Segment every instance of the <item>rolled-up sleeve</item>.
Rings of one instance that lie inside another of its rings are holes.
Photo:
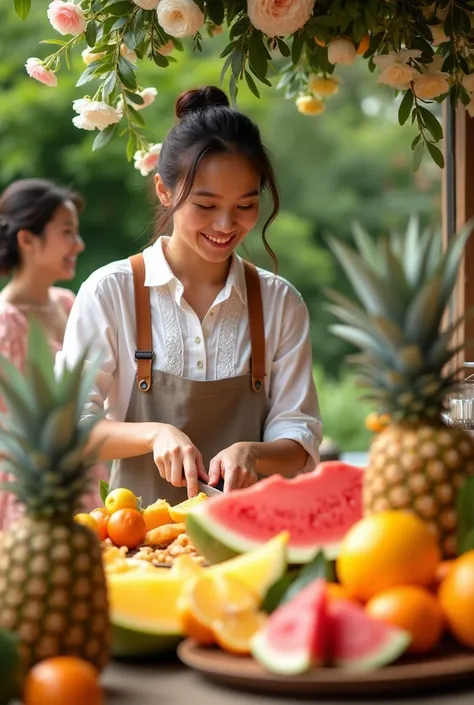
[[[268,412],[264,429],[263,441],[274,441],[278,439],[289,439],[299,442],[308,453],[308,458],[303,471],[311,471],[319,461],[319,448],[322,437],[322,428],[317,393],[313,377],[309,317],[307,308],[304,302],[292,292],[285,308],[278,348],[272,364],[268,397]]]
[[[116,367],[117,353],[117,338],[113,312],[110,306],[104,299],[96,282],[91,278],[82,285],[72,307],[67,324],[62,350],[57,353],[55,361],[55,372],[58,376],[65,366],[72,367],[87,348],[87,362],[97,364],[97,371],[84,410],[84,417],[104,411],[105,402],[108,397]]]

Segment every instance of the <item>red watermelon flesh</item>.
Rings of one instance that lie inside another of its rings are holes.
[[[199,504],[189,517],[187,524],[189,534],[199,550],[210,563],[218,562],[238,553],[249,551],[263,544],[282,531],[289,530],[288,557],[290,563],[305,563],[312,559],[318,550],[324,550],[326,557],[331,559],[337,556],[340,542],[351,527],[362,518],[362,491],[363,469],[338,461],[327,461],[319,464],[315,471],[298,475],[290,480],[278,475],[273,475],[248,488],[228,493]]]
[[[255,636],[252,641],[252,655],[265,668],[271,672],[286,675],[296,675],[306,672],[315,666],[324,665],[326,650],[327,622],[327,603],[326,584],[324,580],[316,580],[309,584],[289,602],[278,607],[271,615],[265,625]]]
[[[383,621],[375,619],[366,614],[363,607],[345,600],[335,599],[328,604],[328,656],[330,664],[356,670],[368,670],[386,665],[396,660],[407,649],[411,638],[408,633]]]

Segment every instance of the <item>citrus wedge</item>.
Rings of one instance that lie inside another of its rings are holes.
[[[246,586],[235,578],[228,576],[215,575],[207,570],[194,578],[190,578],[178,600],[178,612],[180,616],[183,632],[188,636],[203,644],[210,644],[215,643],[213,628],[214,623],[224,619],[229,615],[237,615],[250,610],[257,611],[259,600]]]
[[[256,611],[251,609],[233,614],[228,614],[223,618],[214,622],[212,628],[217,644],[224,650],[237,655],[245,655],[251,653],[251,640],[254,636],[265,624],[268,618],[267,613]]]
[[[169,511],[170,507],[167,501],[163,499],[158,499],[157,501],[143,509],[142,515],[144,519],[148,531],[171,522],[170,514]]]
[[[196,496],[192,498],[188,499],[173,507],[169,507],[169,514],[172,521],[179,523],[185,522],[186,518],[191,511],[197,506],[208,499],[207,495],[202,492]]]

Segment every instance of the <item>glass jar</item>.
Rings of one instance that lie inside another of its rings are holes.
[[[465,362],[463,366],[466,370],[467,375],[447,397],[446,403],[447,409],[443,414],[443,418],[447,425],[459,427],[470,431],[474,431],[474,362]]]

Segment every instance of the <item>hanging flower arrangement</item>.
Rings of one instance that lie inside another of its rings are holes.
[[[69,68],[71,51],[80,44],[85,68],[77,82],[78,87],[87,86],[88,94],[74,101],[74,123],[79,129],[98,131],[92,149],[100,149],[116,136],[126,136],[126,154],[144,176],[157,164],[160,145],[147,141],[142,110],[153,102],[157,93],[155,87],[143,87],[140,83],[140,66],[145,60],[157,64],[157,86],[160,70],[165,70],[182,49],[182,40],[188,38],[199,53],[203,43],[229,27],[229,42],[220,55],[223,61],[222,76],[227,79],[231,100],[236,101],[240,82],[244,81],[255,96],[259,97],[259,84],[276,85],[305,115],[318,115],[326,109],[326,103],[340,88],[335,68],[365,59],[375,81],[388,85],[401,95],[398,120],[402,125],[410,120],[417,125],[418,133],[412,144],[414,170],[418,169],[426,152],[441,168],[444,162],[439,143],[443,136],[441,125],[430,109],[430,103],[449,99],[454,106],[463,105],[474,117],[474,0],[409,0],[202,0],[53,0],[47,9],[49,21],[57,33],[65,37],[44,41],[58,48],[43,59],[32,57],[26,61],[26,70],[31,77],[50,87],[58,86],[57,75],[64,62]],[[32,0],[14,0],[15,7],[22,20],[27,17]]]

